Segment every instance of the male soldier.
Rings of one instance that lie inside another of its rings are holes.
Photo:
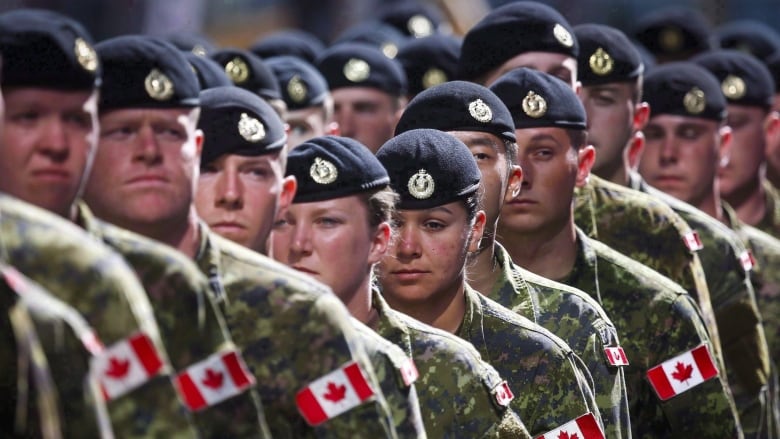
[[[695,243],[702,248],[701,255],[704,264],[721,268],[708,271],[708,280],[711,285],[744,283],[748,294],[737,294],[713,290],[712,301],[717,313],[729,381],[746,435],[754,436],[766,431],[766,409],[770,407],[765,391],[769,373],[769,362],[765,337],[758,312],[752,285],[748,276],[751,266],[749,254],[734,233],[714,218],[722,217],[721,204],[714,179],[721,159],[727,151],[731,137],[730,129],[724,123],[726,115],[726,102],[716,78],[706,70],[692,63],[674,63],[653,69],[645,79],[644,89],[652,114],[645,131],[646,144],[639,166],[639,171],[648,184],[678,199],[691,204],[679,203],[672,205],[699,233]]]
[[[195,204],[204,221],[218,234],[244,246],[264,254],[271,254],[272,249],[269,237],[275,219],[283,217],[295,192],[295,180],[293,176],[284,176],[286,164],[286,137],[283,123],[270,106],[256,95],[232,86],[211,89],[201,93],[201,116],[198,127],[204,134],[204,144],[201,155],[201,172],[199,177]],[[366,327],[361,322],[356,325],[382,386],[382,390],[393,414],[397,433],[404,437],[418,437],[423,433],[413,380],[409,380],[398,387],[398,378],[403,374],[395,365],[403,365],[407,357],[397,348]],[[255,118],[258,130],[253,132],[246,124],[250,117]],[[245,121],[244,131],[236,129],[235,119]],[[266,253],[266,241],[269,249]]]
[[[703,14],[696,10],[685,7],[672,6],[649,13],[639,19],[633,32],[633,37],[654,56],[658,64],[686,60],[711,48],[710,35],[710,26]]]
[[[479,189],[480,173],[471,153],[463,143],[448,134],[433,129],[418,129],[405,132],[388,141],[376,155],[387,170],[393,190],[400,194],[397,208],[398,236],[378,265],[377,275],[383,295],[391,306],[428,324],[457,335],[473,344],[487,362],[496,368],[519,394],[510,404],[518,413],[532,435],[546,434],[582,417],[602,428],[602,421],[592,393],[592,385],[581,361],[564,342],[543,328],[481,295],[466,284],[464,270],[458,266],[447,266],[436,259],[446,252],[453,264],[465,265],[466,251],[475,251],[481,238],[484,215],[473,198]],[[452,248],[437,245],[436,240],[447,239],[445,231],[450,233],[450,238],[467,242],[448,243]]]
[[[140,41],[130,36],[102,42],[97,48],[104,65],[104,84],[101,95],[100,112],[102,130],[100,146],[85,197],[98,216],[174,247],[196,261],[201,271],[208,276],[212,290],[225,316],[233,337],[254,374],[274,437],[308,437],[315,434],[336,435],[361,434],[380,437],[392,434],[389,414],[361,345],[355,341],[354,331],[341,304],[321,286],[259,255],[218,236],[199,220],[194,205],[202,134],[196,128],[199,111],[197,80],[184,59],[164,51],[136,49]],[[354,392],[344,394],[350,403],[338,408],[348,410],[337,417],[330,399],[324,399],[321,393],[328,382],[339,388],[353,389],[359,384],[368,382],[371,392],[361,392],[365,405]],[[238,132],[255,139],[264,129],[255,116],[237,114],[232,124]],[[296,408],[296,392],[301,392],[303,410],[320,408],[319,427],[308,427]],[[345,380],[343,369],[356,372],[354,382]]]
[[[707,334],[692,298],[677,285],[655,272],[587,237],[574,226],[572,207],[573,189],[586,179],[594,158],[593,148],[585,143],[585,110],[572,90],[563,83],[546,74],[526,69],[508,72],[490,87],[505,103],[513,115],[519,147],[519,161],[524,170],[522,193],[503,208],[498,232],[515,262],[541,275],[579,288],[596,298],[612,318],[622,338],[628,365],[625,370],[633,434],[644,437],[680,436],[709,437],[730,437],[739,435],[739,427],[724,384],[718,375]],[[696,380],[692,382],[687,375],[674,373],[674,364],[686,370],[695,368],[691,355],[703,359]]]
[[[616,330],[600,305],[584,292],[544,279],[513,264],[507,252],[496,240],[495,230],[501,208],[506,200],[510,200],[518,194],[522,178],[520,167],[516,165],[517,151],[512,117],[505,105],[488,88],[462,81],[453,81],[424,90],[408,104],[396,128],[397,134],[416,128],[432,128],[447,132],[465,143],[474,155],[481,173],[482,206],[486,214],[485,232],[478,251],[467,268],[469,283],[475,289],[551,331],[566,342],[584,361],[594,380],[596,397],[608,437],[631,437],[624,377],[621,364],[604,361],[605,345],[615,350],[620,349]]]
[[[335,118],[342,136],[354,138],[375,152],[391,137],[401,111],[406,103],[405,95],[407,84],[403,70],[397,62],[386,57],[378,50],[369,46],[352,43],[344,43],[330,48],[319,58],[316,65],[327,81],[334,101]]]
[[[314,66],[301,59],[290,56],[280,56],[266,59],[267,64],[276,77],[284,100],[288,109],[285,120],[289,127],[287,143],[291,149],[309,139],[328,134],[338,134],[338,125],[334,120],[334,108],[333,99],[330,94],[326,80]]]
[[[0,16],[0,44],[7,60],[2,81],[8,106],[2,140],[0,189],[77,223],[94,235],[99,235],[103,225],[88,221],[88,212],[76,203],[94,153],[97,133],[96,100],[101,67],[89,42],[90,38],[76,22],[50,12],[31,10],[17,10]],[[85,315],[105,342],[123,344],[139,327],[127,319],[131,312],[152,311],[145,294],[119,284],[104,292],[100,290],[102,283],[84,281],[102,270],[100,266],[87,270],[89,260],[98,261],[103,255],[94,242],[44,219],[38,210],[4,198],[2,220],[9,235],[3,240],[11,263]],[[151,340],[156,345],[158,332],[166,337],[163,342],[177,341],[167,349],[173,366],[177,368],[201,357],[204,349],[215,348],[226,341],[219,319],[207,299],[208,290],[205,279],[191,265],[175,266],[172,260],[179,257],[168,251],[151,257],[140,267],[137,257],[144,245],[106,226],[105,240],[126,256],[143,280],[157,306],[153,309],[159,315],[183,313],[204,314],[202,319],[179,319],[176,324],[169,322],[159,330],[151,317],[140,313],[146,334],[132,340]],[[111,419],[117,430],[133,430],[133,434],[173,434],[178,431],[192,433],[189,416],[182,412],[168,376],[172,371],[160,344],[156,353],[163,362],[164,374],[137,391],[117,386],[131,377],[112,366],[123,364],[123,358],[110,349],[100,361],[111,367],[99,370],[111,384],[106,394]],[[113,303],[117,325],[112,316],[103,322],[102,307],[97,295],[117,294]],[[64,270],[86,264],[69,282],[48,274],[57,263]],[[72,388],[62,390],[65,397],[79,401],[81,377],[74,377]],[[54,363],[53,368],[68,368],[68,360]],[[55,238],[43,245],[39,241],[44,236]],[[104,270],[110,275],[112,263],[107,262]],[[66,430],[79,422],[73,417]],[[39,229],[52,229],[37,237]],[[116,363],[105,363],[112,357]],[[175,292],[177,297],[165,299]]]

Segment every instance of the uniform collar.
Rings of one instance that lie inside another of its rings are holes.
[[[525,280],[519,267],[511,261],[511,257],[506,249],[500,244],[495,242],[494,253],[497,266],[501,269],[501,273],[497,281],[494,285],[489,297],[497,302],[510,308],[515,308],[508,305],[519,303],[532,303],[532,310],[535,322],[539,320],[539,298],[536,290],[531,287]]]
[[[372,291],[372,306],[377,311],[378,317],[376,332],[385,338],[402,348],[409,357],[413,357],[412,353],[411,338],[409,330],[396,311],[390,308],[378,289],[374,288]]]
[[[195,261],[202,273],[206,275],[208,279],[210,287],[215,297],[218,302],[227,301],[228,298],[222,280],[223,276],[223,272],[221,264],[220,250],[218,244],[214,238],[213,233],[205,223],[199,220],[198,225],[198,235],[199,239],[198,250],[196,254]]]

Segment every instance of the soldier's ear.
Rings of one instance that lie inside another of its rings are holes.
[[[636,131],[642,130],[646,125],[649,119],[651,111],[649,104],[646,102],[641,102],[635,105],[633,121],[632,122],[632,128]]]
[[[486,216],[484,210],[478,210],[475,216],[474,222],[472,226],[471,235],[469,239],[468,247],[467,251],[473,253],[478,251],[480,247],[480,243],[484,233],[484,229],[486,222]]]
[[[577,187],[582,187],[586,184],[595,160],[596,153],[595,149],[592,145],[588,145],[578,150],[578,160],[577,173],[575,185]]]
[[[720,127],[718,133],[720,142],[719,147],[718,154],[720,161],[726,160],[727,161],[730,155],[731,151],[733,136],[732,130],[730,126],[724,124],[724,125]]]
[[[522,168],[518,165],[512,165],[509,170],[510,171],[509,175],[507,188],[504,199],[505,204],[509,202],[520,194],[522,183],[523,177],[523,173]]]
[[[624,158],[625,162],[629,168],[635,171],[637,170],[645,144],[645,139],[643,131],[637,131],[632,136],[627,147],[624,152],[625,156]]]

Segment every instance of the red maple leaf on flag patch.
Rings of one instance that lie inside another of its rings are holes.
[[[678,361],[675,366],[675,370],[672,374],[672,377],[681,382],[684,382],[691,378],[693,370],[692,365],[686,365]]]
[[[205,377],[202,382],[205,386],[210,387],[216,389],[222,386],[223,380],[223,372],[217,372],[209,368],[207,368],[205,372]]]
[[[346,385],[337,385],[330,381],[327,385],[327,392],[323,394],[324,398],[333,402],[337,402],[345,398],[346,390]]]
[[[130,367],[130,361],[127,359],[122,360],[112,356],[109,360],[109,367],[106,369],[105,374],[107,376],[116,379],[120,379],[124,377],[128,372]]]
[[[578,439],[578,435],[576,433],[570,434],[566,431],[561,431],[558,437],[558,439]]]

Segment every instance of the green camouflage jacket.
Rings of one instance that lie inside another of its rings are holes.
[[[504,381],[494,368],[482,361],[479,354],[472,345],[453,335],[420,322],[406,315],[391,309],[379,292],[374,289],[372,303],[379,316],[376,331],[383,337],[400,347],[413,359],[419,374],[416,386],[425,428],[429,438],[527,438],[531,437],[515,412],[510,409],[506,403],[499,404],[498,399]]]
[[[765,191],[765,213],[762,219],[754,227],[780,240],[780,192],[767,180],[763,180],[762,185]]]
[[[578,252],[574,267],[568,276],[560,281],[588,292],[599,301],[617,327],[629,364],[624,368],[634,437],[647,438],[670,437],[722,438],[739,436],[740,432],[735,410],[729,397],[726,385],[719,375],[696,386],[684,389],[670,399],[662,400],[646,376],[651,368],[704,344],[711,351],[710,341],[694,300],[678,285],[654,271],[632,260],[601,243],[586,237],[582,231],[578,230]]]
[[[395,437],[392,417],[364,348],[345,307],[327,287],[296,271],[217,235],[201,223],[199,227],[200,246],[196,258],[197,265],[209,279],[212,289],[223,312],[233,340],[242,349],[245,360],[256,379],[269,427],[274,438],[331,437],[335,438],[368,437]],[[348,372],[357,368],[370,391],[364,393],[365,387],[356,388],[353,381],[341,382]],[[330,409],[340,401],[362,403],[340,414]],[[304,418],[304,413],[312,413],[312,399],[318,402],[318,413],[326,416]],[[326,392],[320,392],[318,385],[328,382]],[[345,386],[353,386],[348,395]],[[318,425],[312,427],[306,420]]]
[[[623,367],[617,362],[610,362],[604,347],[620,347],[616,329],[600,305],[585,293],[569,286],[552,281],[525,270],[513,263],[509,254],[504,247],[496,243],[496,263],[503,273],[488,296],[500,304],[535,322],[565,341],[584,362],[593,379],[596,401],[604,423],[606,436],[610,438],[630,438],[630,420]]]
[[[593,413],[599,425],[603,425],[595,400],[591,378],[582,362],[563,341],[542,327],[487,298],[466,285],[465,290],[466,312],[457,334],[475,346],[485,361],[495,367],[517,394],[511,406],[520,416],[532,435],[539,436],[589,412]]]
[[[87,232],[119,253],[135,272],[147,292],[172,366],[176,373],[182,373],[189,367],[217,353],[237,350],[229,335],[222,315],[214,300],[207,279],[188,258],[174,249],[131,232],[96,219],[86,205],[82,202],[77,204],[78,222]],[[258,393],[249,385],[237,394],[193,412],[193,419],[202,437],[207,438],[230,436],[235,437],[270,437]],[[221,387],[228,388],[224,381]]]
[[[106,403],[113,429],[127,437],[159,436],[172,437],[177,436],[192,437],[196,435],[190,415],[183,410],[171,380],[172,373],[148,297],[135,275],[120,256],[73,224],[44,210],[5,195],[0,195],[0,258],[20,271],[81,314],[106,346],[121,345],[140,333],[148,341],[159,359],[147,380],[138,387],[117,395]],[[66,433],[81,427],[65,418],[63,428]],[[74,378],[78,390],[82,393],[81,378]],[[114,380],[119,383],[127,376],[126,372]],[[121,362],[126,358],[112,357],[105,359]]]
[[[749,273],[743,263],[748,251],[735,233],[719,221],[703,212],[646,184],[641,178],[635,177],[633,181],[642,191],[654,196],[670,205],[697,233],[702,248],[698,252],[706,273],[719,330],[728,383],[739,413],[741,425],[747,438],[762,430],[761,426],[766,419],[763,415],[767,409],[767,385],[770,373],[768,348],[758,309],[754,288]]]
[[[400,347],[385,339],[358,320],[353,318],[352,321],[370,359],[382,390],[393,417],[395,429],[399,438],[427,438],[423,423],[417,393],[414,383],[417,378],[417,373],[413,362]]]

